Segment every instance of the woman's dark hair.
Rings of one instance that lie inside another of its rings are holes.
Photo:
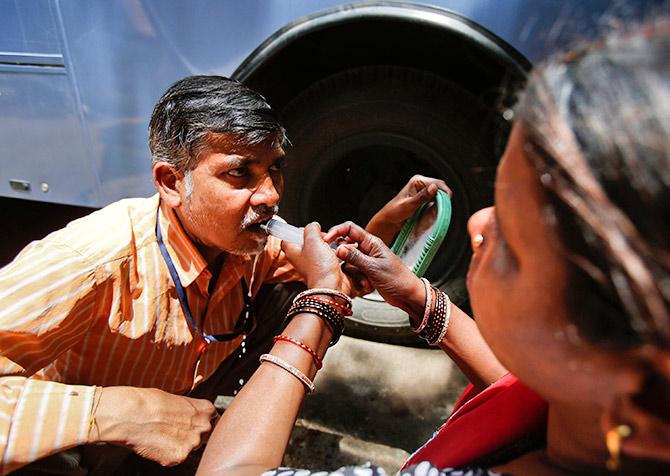
[[[175,83],[164,93],[154,108],[149,127],[149,142],[152,155],[152,164],[160,161],[164,161],[183,171],[191,169],[197,164],[198,157],[205,145],[205,138],[210,134],[230,133],[238,146],[251,146],[267,143],[270,147],[283,146],[287,141],[285,132],[274,111],[262,96],[237,81],[221,76],[189,76]]]
[[[555,216],[568,256],[571,272],[567,296],[571,317],[582,335],[595,342],[622,348],[647,343],[670,347],[670,180],[670,21],[660,20],[632,32],[611,35],[605,40],[548,62],[533,72],[515,115],[524,128],[526,154],[535,166],[548,197],[548,212]]]

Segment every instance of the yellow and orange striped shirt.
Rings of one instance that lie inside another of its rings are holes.
[[[158,216],[165,243],[185,290],[193,318],[200,329],[211,335],[231,333],[244,304],[241,277],[245,278],[254,297],[263,283],[301,280],[299,275],[286,261],[278,240],[270,236],[264,251],[256,257],[227,255],[212,292],[208,291],[211,274],[205,261],[187,237],[172,211],[158,214],[159,200],[157,195],[151,198],[122,200],[70,224],[65,228],[27,246],[14,260],[0,271],[0,448],[2,457],[0,473],[5,474],[39,458],[88,441],[89,423],[96,386],[126,385],[158,388],[176,394],[186,393],[210,376],[224,359],[240,345],[242,336],[230,341],[208,343],[189,326],[157,243],[155,228]]]

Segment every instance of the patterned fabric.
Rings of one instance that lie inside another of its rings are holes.
[[[279,468],[265,472],[260,476],[386,476],[384,469],[367,463],[366,465],[352,467],[354,466],[343,467],[333,472],[302,470],[286,468]],[[410,467],[398,473],[401,476],[498,476],[498,473],[494,473],[480,468],[463,468],[459,469],[447,468],[439,470],[428,462],[424,462]]]
[[[155,230],[159,200],[157,195],[151,198],[122,200],[74,222],[25,248],[12,262],[0,271],[0,474],[4,474],[34,460],[62,449],[87,442],[90,417],[96,386],[126,385],[159,388],[175,394],[186,393],[208,378],[225,358],[241,344],[242,336],[230,341],[207,343],[192,331],[184,315],[172,281],[157,244]],[[161,207],[160,224],[165,243],[185,289],[192,314],[197,326],[209,334],[231,333],[245,301],[240,280],[244,276],[253,297],[263,283],[295,281],[301,279],[286,261],[277,239],[270,237],[266,249],[255,258],[227,255],[215,284],[209,292],[212,273],[169,209]]]

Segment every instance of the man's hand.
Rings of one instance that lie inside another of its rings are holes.
[[[389,247],[394,237],[400,230],[405,221],[412,216],[421,205],[433,199],[439,188],[452,196],[452,192],[444,181],[415,174],[393,199],[388,202],[382,209],[373,216],[366,227],[366,231],[381,238]]]
[[[206,400],[175,395],[156,389],[128,387],[107,387],[102,389],[99,402],[94,414],[95,424],[91,429],[90,442],[107,442],[121,445],[129,448],[142,457],[155,461],[164,466],[172,466],[183,462],[192,450],[200,446],[207,438],[212,428],[212,421],[217,415],[216,410],[212,403]]]

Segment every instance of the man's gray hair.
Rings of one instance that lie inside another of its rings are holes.
[[[262,96],[237,81],[220,76],[190,76],[175,83],[166,91],[155,106],[149,126],[149,143],[152,154],[152,165],[160,161],[166,162],[179,171],[184,171],[194,168],[203,149],[208,136],[227,133],[236,146],[242,147],[266,144],[270,147],[284,146],[287,141],[285,131],[274,111]]]

